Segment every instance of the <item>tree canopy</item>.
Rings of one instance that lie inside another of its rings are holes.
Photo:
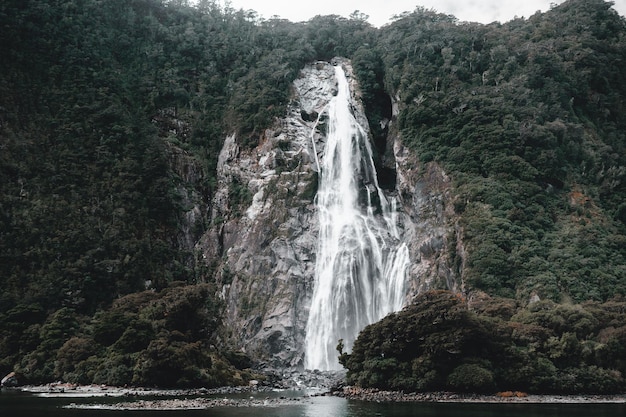
[[[605,303],[589,302],[582,305],[560,305],[548,300],[535,302],[523,308],[510,299],[484,297],[469,303],[457,294],[446,291],[434,291],[422,294],[410,305],[400,312],[392,314],[363,330],[356,341],[351,354],[342,353],[339,360],[348,370],[348,383],[383,389],[403,390],[407,392],[424,391],[448,391],[482,393],[508,392],[575,394],[585,393],[602,394],[622,393],[625,388],[623,350],[624,334],[624,299],[613,299]]]

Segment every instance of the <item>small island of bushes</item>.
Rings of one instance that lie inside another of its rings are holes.
[[[608,394],[623,393],[626,387],[624,376],[626,369],[626,301],[618,297],[605,302],[588,302],[580,304],[560,304],[547,300],[538,300],[520,308],[514,300],[489,297],[483,294],[468,300],[455,293],[447,291],[430,291],[419,296],[412,304],[380,321],[365,328],[358,337],[350,354],[343,352],[343,345],[339,344],[340,362],[347,370],[347,383],[361,387],[410,392],[441,391],[488,393],[511,391],[548,394]]]

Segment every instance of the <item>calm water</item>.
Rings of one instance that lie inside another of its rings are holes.
[[[480,404],[376,404],[331,397],[317,397],[304,400],[302,404],[273,407],[237,408],[216,408],[204,410],[160,411],[123,411],[67,409],[61,407],[73,403],[87,404],[126,401],[126,399],[112,398],[41,398],[31,394],[3,392],[0,396],[0,417],[130,417],[179,417],[183,416],[240,417],[252,416],[257,417],[531,417],[615,417],[626,416],[626,404],[494,404],[490,405]]]

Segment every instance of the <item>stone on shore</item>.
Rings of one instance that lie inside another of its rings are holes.
[[[453,402],[482,403],[626,403],[626,395],[529,395],[521,392],[499,393],[492,395],[485,395],[466,393],[442,392],[417,392],[407,393],[400,391],[387,391],[374,388],[362,388],[354,386],[344,386],[332,391],[332,395],[352,400],[357,400],[373,402]]]
[[[0,386],[3,387],[15,387],[19,385],[19,383],[16,375],[15,372],[12,372],[8,374],[0,381]]]

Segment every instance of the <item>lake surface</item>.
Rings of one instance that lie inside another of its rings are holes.
[[[70,404],[109,404],[122,401],[128,401],[128,398],[110,397],[84,398],[61,397],[45,398],[28,393],[2,391],[0,395],[0,416],[7,417],[173,417],[189,416],[206,417],[348,417],[613,417],[626,416],[626,404],[483,404],[461,403],[426,403],[382,404],[350,400],[334,397],[314,397],[302,399],[301,403],[267,407],[222,407],[200,410],[177,410],[173,411],[73,409],[63,408]],[[258,392],[257,396],[267,395]],[[291,393],[286,395],[299,395]]]

